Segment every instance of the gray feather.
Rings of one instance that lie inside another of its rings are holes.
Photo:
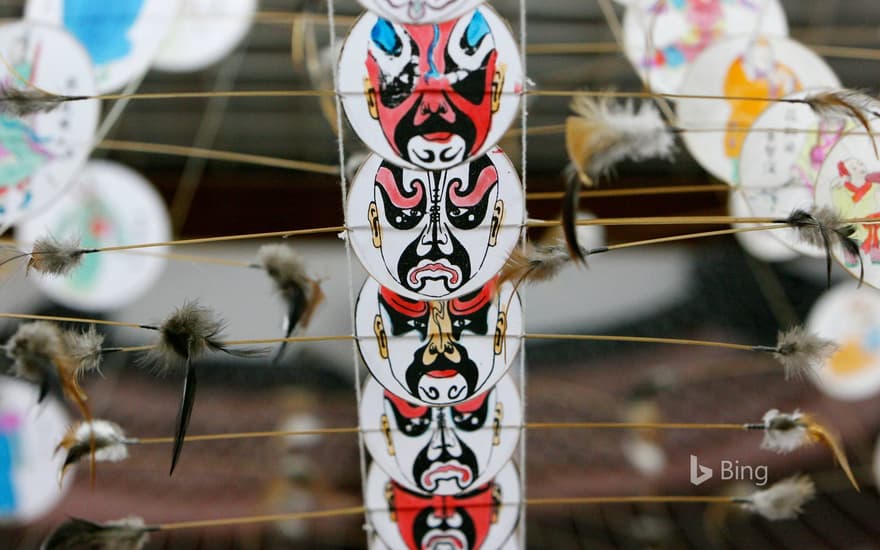
[[[77,372],[81,373],[93,371],[100,371],[100,368],[103,356],[103,348],[104,336],[96,331],[95,325],[90,325],[86,331],[72,330],[63,331],[63,340],[69,354],[78,363]]]
[[[43,321],[21,324],[17,330],[5,345],[6,355],[12,360],[11,373],[15,376],[38,385],[41,389],[41,401],[47,392],[56,393],[61,398],[60,384],[55,363],[56,359],[62,355],[65,350],[61,331],[55,324]]]
[[[10,86],[1,86],[0,91],[0,114],[11,117],[25,117],[31,115],[50,112],[65,102],[75,99],[84,99],[86,98],[53,94],[34,88],[25,88],[21,89]]]
[[[72,518],[58,527],[41,545],[41,550],[141,550],[149,540],[149,532],[158,530],[154,527],[146,526],[141,518],[132,517],[101,524],[78,518]]]
[[[36,240],[33,247],[27,267],[28,270],[32,269],[43,274],[59,276],[67,274],[81,264],[83,255],[86,251],[80,248],[79,238],[74,237],[62,240],[50,235]]]

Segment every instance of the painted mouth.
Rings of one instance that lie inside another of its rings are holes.
[[[465,550],[465,544],[459,537],[449,534],[439,534],[433,534],[423,540],[421,547],[424,550],[444,550],[453,548],[457,550]]]
[[[434,132],[425,134],[421,137],[431,142],[440,143],[448,143],[454,136],[454,134],[450,132]]]
[[[456,376],[458,373],[458,371],[454,369],[446,369],[444,370],[436,370],[430,371],[426,373],[429,377],[436,378],[450,378]]]
[[[421,265],[410,271],[409,278],[411,284],[418,284],[421,278],[437,278],[444,277],[448,279],[450,284],[454,285],[458,284],[460,277],[458,270],[439,262],[433,262]]]
[[[441,464],[425,472],[422,476],[422,486],[431,489],[436,489],[439,480],[457,479],[459,487],[465,487],[471,483],[473,479],[473,475],[471,469],[463,466],[456,462],[450,462]]]

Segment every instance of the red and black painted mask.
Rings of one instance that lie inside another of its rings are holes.
[[[462,334],[466,331],[476,335],[487,336],[492,325],[488,315],[494,304],[495,286],[494,281],[478,291],[464,297],[442,302],[418,302],[409,300],[382,287],[378,301],[387,319],[391,338],[388,345],[398,347],[401,360],[405,353],[410,359],[403,373],[404,384],[411,394],[430,401],[444,400],[450,402],[460,401],[474,395],[480,386],[480,370],[477,364],[470,356],[469,348],[462,343]],[[392,361],[392,371],[396,367]]]
[[[442,493],[447,494],[460,492],[471,487],[492,461],[494,448],[498,442],[499,433],[493,430],[493,422],[500,425],[503,407],[498,406],[498,397],[494,389],[461,404],[445,407],[428,407],[411,404],[385,391],[383,408],[388,420],[397,463],[420,490],[431,494]]]
[[[429,172],[406,170],[384,161],[375,175],[374,201],[368,213],[374,213],[382,238],[380,245],[383,262],[390,275],[407,290],[429,297],[443,298],[466,285],[482,268],[491,247],[495,246],[504,216],[505,201],[501,199],[497,169],[487,155],[468,163],[445,171]]]
[[[501,487],[491,482],[472,491],[456,496],[426,496],[411,492],[394,482],[390,482],[387,492],[389,508],[396,516],[399,532],[407,547],[411,549],[426,550],[436,550],[449,548],[459,550],[479,550],[488,536],[493,524],[496,520],[498,507],[501,503]]]
[[[403,160],[426,169],[442,169],[451,167],[478,153],[485,143],[492,125],[493,114],[497,111],[503,86],[504,72],[498,64],[498,53],[492,30],[479,9],[458,19],[432,25],[401,25],[379,17],[371,31],[366,63],[367,75],[367,97],[370,113],[378,122],[389,145]]]

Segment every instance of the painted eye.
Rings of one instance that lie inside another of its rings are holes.
[[[418,54],[417,47],[404,28],[385,19],[379,18],[371,30],[369,45],[369,51],[379,68],[379,97],[384,106],[392,108],[398,105],[411,95],[416,83],[418,74]]]
[[[487,21],[478,9],[469,20],[463,19],[452,29],[446,53],[453,63],[455,68],[470,71],[474,71],[482,67],[484,59],[495,49],[494,38]]]

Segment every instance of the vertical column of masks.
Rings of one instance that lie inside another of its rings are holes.
[[[517,116],[524,78],[519,50],[507,24],[493,9],[474,0],[361,0],[370,11],[359,18],[346,39],[338,63],[337,83],[345,114],[355,133],[372,151],[355,175],[347,197],[346,222],[350,244],[370,276],[360,290],[354,314],[358,350],[371,375],[364,387],[359,409],[365,444],[372,460],[365,486],[364,501],[374,533],[372,548],[425,548],[454,547],[492,550],[515,547],[521,497],[520,477],[512,460],[524,418],[519,393],[507,371],[516,358],[523,338],[523,310],[514,286],[499,274],[518,241],[525,216],[523,188],[513,165],[496,143]]]

